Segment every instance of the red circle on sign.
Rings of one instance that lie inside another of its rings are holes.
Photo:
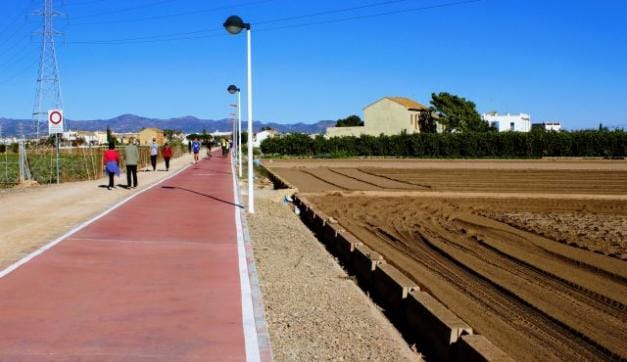
[[[56,124],[54,125],[60,124],[62,120],[62,116],[60,112],[56,111],[52,112],[51,113],[49,119],[51,123]]]

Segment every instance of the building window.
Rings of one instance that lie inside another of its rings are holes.
[[[514,131],[515,129],[515,122],[510,122],[510,131]]]

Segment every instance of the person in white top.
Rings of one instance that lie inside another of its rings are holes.
[[[155,170],[156,172],[156,168],[158,152],[159,147],[156,141],[156,138],[153,138],[152,143],[150,146],[150,152],[151,164],[154,172]]]

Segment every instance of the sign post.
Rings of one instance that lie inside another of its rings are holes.
[[[59,156],[60,141],[59,143],[59,135],[63,133],[63,110],[59,109],[52,109],[48,111],[48,121],[49,135],[55,134],[56,144],[56,180],[58,185],[60,182]]]

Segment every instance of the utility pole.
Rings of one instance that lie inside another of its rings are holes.
[[[57,61],[55,43],[55,36],[61,35],[54,30],[53,23],[54,17],[61,15],[53,9],[53,0],[43,0],[43,9],[35,15],[43,16],[43,28],[41,32],[41,47],[39,68],[37,82],[37,88],[33,111],[33,116],[36,139],[39,140],[40,134],[40,124],[42,119],[47,119],[49,109],[63,109],[60,85],[60,79]],[[60,133],[55,133],[56,147],[56,165],[57,183],[60,183],[59,159]]]
[[[43,9],[35,14],[43,18],[43,30],[39,33],[41,36],[41,43],[40,58],[36,88],[36,94],[33,111],[33,118],[36,138],[39,139],[40,135],[40,122],[47,119],[49,109],[63,109],[60,85],[60,79],[57,61],[55,43],[55,37],[61,34],[53,29],[53,18],[62,15],[53,9],[53,0],[42,0],[43,4]],[[59,137],[57,133],[57,148]]]

